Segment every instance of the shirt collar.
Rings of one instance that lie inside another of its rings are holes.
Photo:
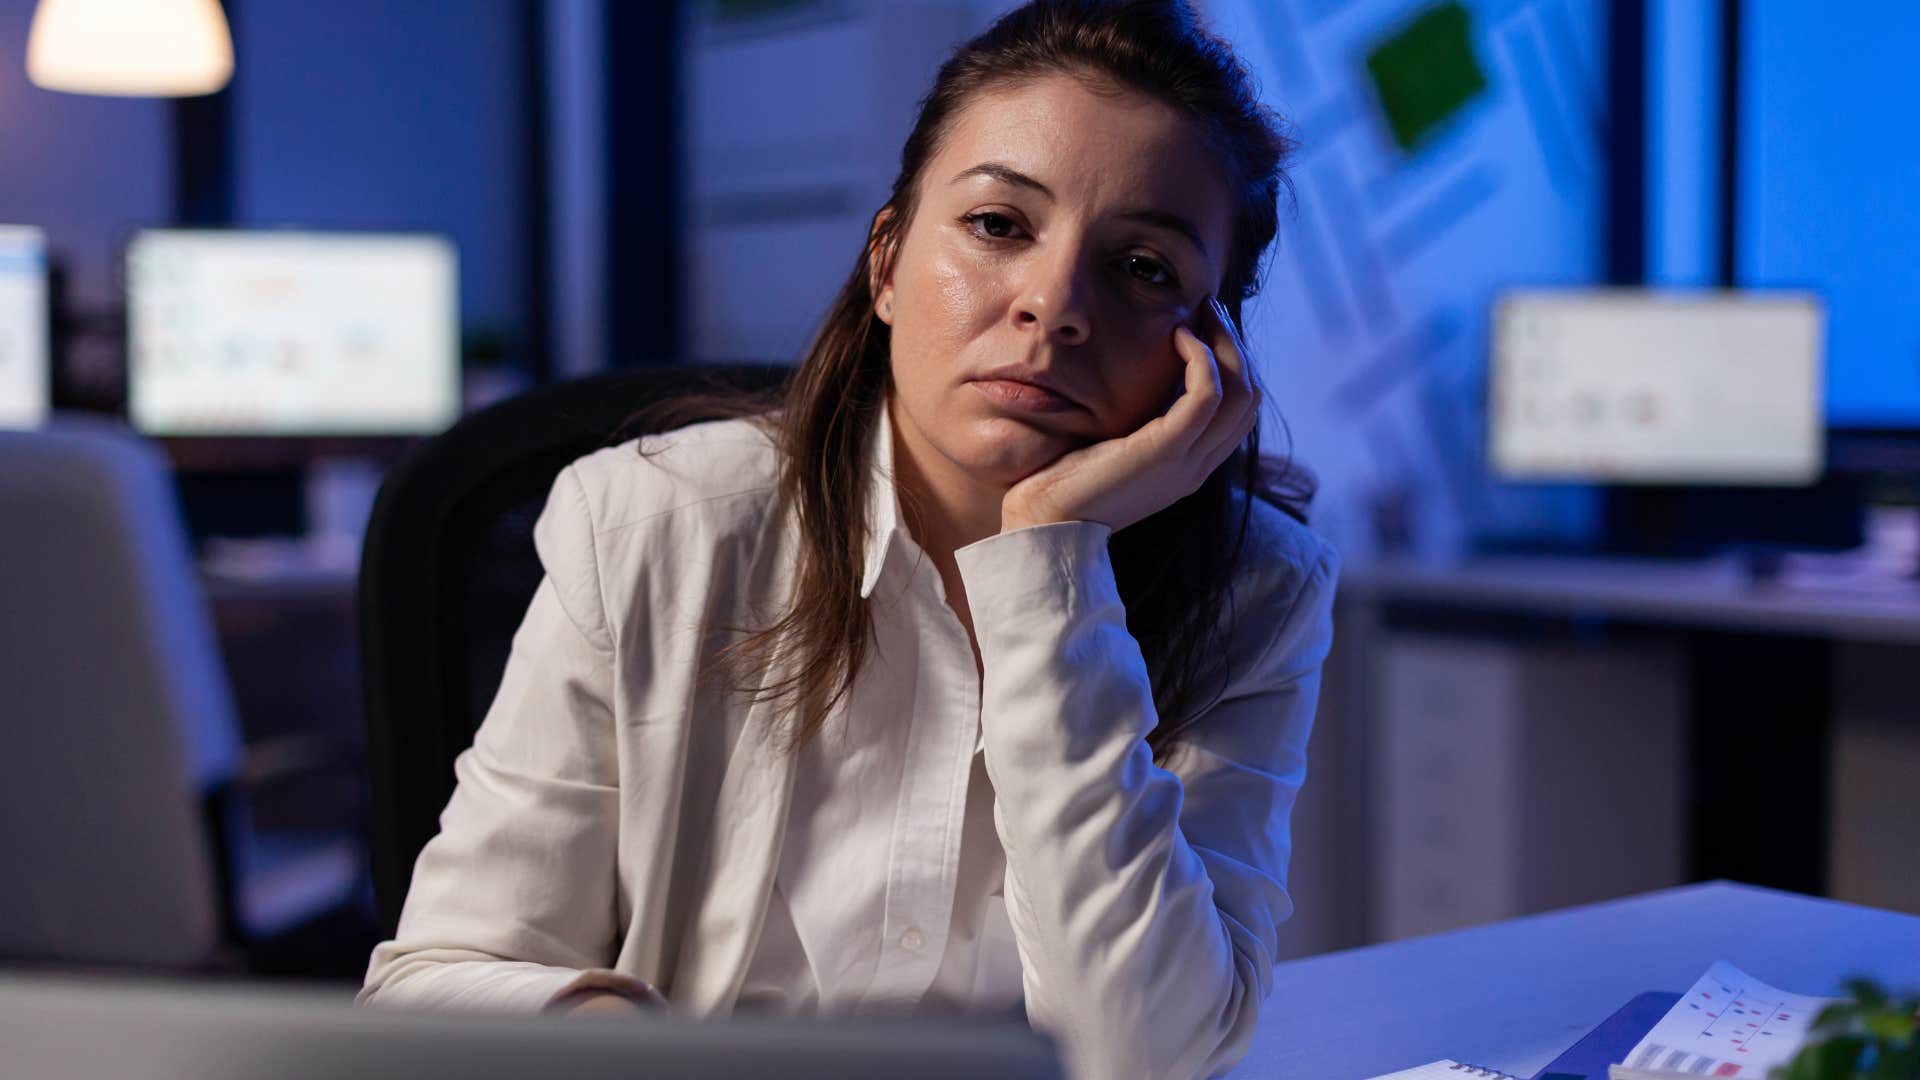
[[[861,596],[868,599],[877,583],[900,521],[893,465],[893,441],[887,402],[883,396],[867,449],[866,531]]]

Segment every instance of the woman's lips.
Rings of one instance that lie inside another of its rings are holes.
[[[1070,411],[1079,407],[1073,401],[1057,393],[1032,384],[1004,379],[983,379],[970,382],[972,386],[994,403],[1011,411],[1042,414]]]

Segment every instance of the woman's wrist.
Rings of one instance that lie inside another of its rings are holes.
[[[605,969],[592,969],[582,973],[547,1004],[547,1011],[557,1013],[610,1013],[630,1010],[641,1011],[651,1008],[667,1008],[666,998],[648,982],[631,976]]]
[[[631,997],[618,992],[594,988],[574,991],[557,999],[549,1005],[548,1012],[564,1015],[622,1015],[643,1012],[646,1008]]]
[[[1000,533],[1004,534],[1049,523],[1036,519],[1024,514],[1011,513],[1003,511],[1001,522]]]
[[[1008,499],[1002,504],[1000,533],[1004,534],[1027,528],[1050,524],[1058,524],[1070,519],[1048,511],[1041,507],[1029,505],[1023,500],[1019,501]]]

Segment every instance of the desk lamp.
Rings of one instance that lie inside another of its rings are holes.
[[[227,85],[233,70],[233,50],[228,24],[218,0],[39,0],[28,40],[27,69],[31,82],[45,89],[83,94],[149,97],[197,96],[215,92]]]

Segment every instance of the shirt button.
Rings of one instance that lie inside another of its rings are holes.
[[[900,945],[906,950],[916,952],[922,949],[925,944],[924,934],[917,928],[909,928],[901,936],[899,940]]]

